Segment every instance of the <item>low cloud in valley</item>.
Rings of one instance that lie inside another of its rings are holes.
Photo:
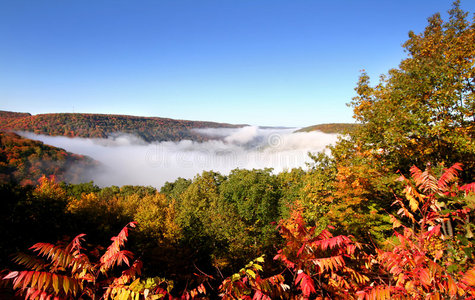
[[[277,172],[296,167],[305,167],[305,163],[309,161],[308,152],[318,152],[324,150],[325,146],[335,143],[338,135],[332,134],[326,134],[318,131],[293,133],[296,128],[287,128],[279,129],[248,126],[241,128],[219,128],[195,129],[200,133],[214,139],[204,142],[196,142],[185,140],[178,142],[158,142],[148,143],[135,136],[125,134],[112,136],[107,139],[97,139],[73,138],[41,135],[25,132],[19,133],[25,137],[41,141],[47,144],[62,148],[74,153],[86,155],[100,162],[102,166],[92,170],[84,181],[92,180],[100,186],[119,185],[149,185],[160,188],[166,181],[173,181],[179,177],[191,178],[205,170],[213,170],[225,174],[236,168],[252,169],[257,168],[273,168]]]

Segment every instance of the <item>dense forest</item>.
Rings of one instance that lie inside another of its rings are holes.
[[[475,127],[475,21],[470,21],[456,0],[445,22],[438,13],[428,19],[428,25],[422,33],[410,32],[404,47],[408,55],[397,68],[392,69],[373,86],[367,73],[362,72],[355,89],[357,94],[351,103],[358,126],[346,133],[327,153],[309,154],[312,160],[307,169],[295,169],[276,174],[269,170],[234,170],[228,176],[207,170],[190,180],[181,178],[165,184],[159,191],[151,187],[131,186],[98,188],[94,183],[68,184],[43,176],[37,185],[4,184],[0,186],[1,202],[0,239],[3,297],[13,296],[13,290],[26,299],[44,299],[55,297],[62,299],[217,299],[475,299]]]
[[[20,119],[31,116],[32,115],[28,113],[24,113],[5,111],[1,111],[0,109],[0,126],[2,129],[4,125],[5,127],[8,123],[18,119]]]
[[[182,120],[154,117],[141,117],[121,115],[88,114],[78,113],[67,113],[45,114],[32,115],[24,113],[17,113],[4,111],[0,111],[0,131],[27,131],[40,134],[59,136],[94,138],[106,138],[115,134],[132,134],[148,142],[155,141],[178,141],[183,139],[187,139],[195,141],[202,141],[210,138],[201,134],[191,129],[198,128],[231,128],[243,126],[220,123]]]
[[[46,145],[41,142],[24,138],[14,133],[0,131],[0,183],[18,183],[22,185],[31,184],[36,184],[43,175],[51,176],[55,176],[58,180],[70,182],[79,182],[85,173],[93,167],[99,164],[88,157],[71,153],[59,148]]]

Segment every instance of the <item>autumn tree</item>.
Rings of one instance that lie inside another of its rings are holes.
[[[474,226],[470,221],[473,216],[473,200],[469,199],[475,190],[475,183],[459,186],[458,173],[462,170],[460,164],[454,164],[439,176],[435,175],[430,165],[423,171],[415,166],[411,167],[411,179],[401,176],[399,180],[406,184],[404,191],[405,197],[396,199],[395,204],[399,208],[397,216],[391,215],[394,231],[395,239],[390,242],[389,250],[377,250],[375,257],[381,268],[381,275],[372,277],[373,282],[358,293],[359,299],[473,299],[475,292],[475,274],[473,248],[474,244],[472,230]]]
[[[394,193],[398,193],[402,187],[394,182],[394,174],[399,170],[407,172],[412,165],[423,165],[427,163],[451,165],[456,162],[462,162],[466,171],[463,175],[469,181],[475,172],[474,98],[473,89],[474,82],[473,67],[475,55],[475,25],[467,19],[457,0],[449,14],[449,20],[445,23],[438,13],[429,19],[427,28],[420,34],[411,33],[404,47],[409,56],[396,68],[391,70],[373,87],[368,75],[363,72],[356,88],[357,95],[351,103],[355,119],[362,124],[340,139],[336,145],[330,147],[331,153],[327,158],[323,153],[313,157],[315,162],[305,180],[304,195],[301,202],[305,209],[303,213],[306,219],[315,222],[321,229],[327,224],[332,224],[343,233],[357,236],[369,234],[379,242],[384,240],[390,226],[385,212],[392,213],[395,208],[391,205]]]
[[[387,212],[392,210],[391,205],[394,191],[398,189],[399,184],[393,180],[398,176],[391,173],[378,157],[371,151],[351,146],[347,148],[345,144],[345,150],[334,146],[331,157],[323,153],[311,156],[315,162],[310,164],[310,169],[303,179],[304,185],[302,189],[301,196],[297,201],[302,208],[302,215],[309,224],[314,224],[319,230],[323,230],[329,225],[335,227],[334,233],[357,236],[366,240],[371,240],[376,244],[382,243],[391,232],[390,220],[387,216]]]
[[[358,95],[351,102],[355,119],[362,124],[352,134],[355,142],[365,148],[380,153],[382,157],[393,170],[407,169],[414,164],[436,163],[444,162],[448,165],[458,162],[463,163],[469,177],[475,170],[475,130],[474,126],[475,116],[475,77],[474,73],[475,53],[475,23],[467,20],[468,14],[462,11],[458,0],[450,11],[448,21],[443,21],[439,13],[428,18],[428,25],[422,33],[417,34],[411,31],[408,39],[403,45],[408,57],[401,62],[398,68],[391,69],[387,75],[381,76],[380,82],[376,86],[372,86],[368,75],[363,72],[355,89]]]

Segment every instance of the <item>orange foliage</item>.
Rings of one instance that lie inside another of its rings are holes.
[[[409,219],[412,223],[412,227],[406,227],[396,217],[392,217],[394,228],[401,229],[401,232],[396,231],[397,242],[391,251],[377,250],[376,259],[380,262],[381,270],[389,279],[378,284],[375,282],[358,293],[360,299],[439,299],[443,298],[448,299],[471,298],[475,297],[475,273],[473,268],[464,273],[451,271],[455,267],[454,251],[449,249],[453,234],[444,234],[440,231],[448,222],[452,222],[450,216],[455,215],[462,216],[462,221],[470,210],[465,208],[459,209],[451,213],[445,213],[440,209],[445,206],[440,197],[448,195],[453,191],[458,174],[461,169],[461,164],[455,164],[446,170],[439,179],[434,176],[429,165],[426,170],[422,171],[415,166],[410,169],[415,186],[402,175],[400,180],[406,182],[405,195],[409,203],[409,210],[400,198],[394,202],[402,207],[397,213]],[[471,261],[471,257],[466,257]]]
[[[281,261],[293,275],[293,284],[298,290],[297,294],[306,299],[314,295],[320,299],[339,297],[350,299],[369,279],[365,274],[367,269],[364,263],[365,254],[361,250],[361,245],[354,241],[352,237],[342,235],[334,236],[327,230],[316,233],[316,227],[307,227],[299,211],[294,211],[290,219],[280,223],[279,227],[281,234],[285,241],[285,247],[277,252],[275,259]]]

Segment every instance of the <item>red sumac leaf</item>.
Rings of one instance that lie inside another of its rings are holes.
[[[305,297],[309,297],[311,293],[315,293],[316,292],[312,278],[308,275],[302,271],[299,271],[299,273],[295,281],[296,284],[299,284],[299,288],[301,289],[303,294]]]

